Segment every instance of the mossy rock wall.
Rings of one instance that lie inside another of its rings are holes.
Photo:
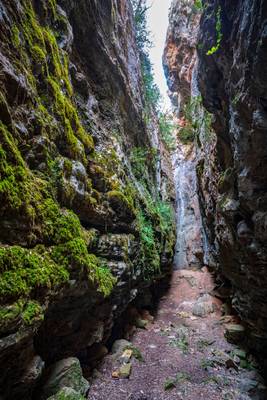
[[[47,365],[64,357],[72,356],[98,342],[107,341],[114,321],[143,288],[162,278],[170,271],[174,240],[174,221],[170,195],[162,188],[172,186],[169,177],[162,167],[160,172],[155,157],[161,157],[160,146],[151,145],[158,128],[154,125],[152,134],[144,120],[142,82],[136,47],[131,7],[127,1],[122,9],[119,1],[94,2],[82,0],[77,8],[74,1],[3,0],[0,5],[0,258],[0,366],[1,370],[0,385],[4,390],[0,397],[4,399],[31,398],[42,369],[32,375],[30,365],[39,356]],[[143,174],[136,171],[135,149],[141,149]],[[162,187],[156,177],[157,173],[162,175]]]

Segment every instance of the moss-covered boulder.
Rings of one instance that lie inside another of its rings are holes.
[[[59,393],[63,388],[70,388],[74,390],[75,392],[81,396],[86,394],[89,389],[89,384],[87,380],[82,376],[82,372],[80,364],[78,358],[69,358],[58,361],[50,367],[48,373],[48,377],[42,389],[42,393],[41,398],[46,400],[48,397],[56,395],[56,399],[60,399],[60,395]],[[62,390],[66,393],[66,389]]]

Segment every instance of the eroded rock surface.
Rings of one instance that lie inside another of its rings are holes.
[[[196,87],[195,76],[197,55],[196,48],[200,16],[200,13],[193,0],[183,2],[178,1],[173,1],[169,16],[169,24],[163,58],[163,64],[168,85],[170,97],[176,114],[176,123],[178,127],[178,131],[184,127],[186,123],[186,111],[190,106],[191,96],[196,96]],[[173,156],[174,177],[175,181],[176,197],[177,237],[174,261],[176,268],[201,267],[203,264],[204,253],[203,248],[203,233],[199,202],[197,191],[197,179],[196,166],[198,162],[198,157],[195,145],[192,143],[192,139],[188,141],[183,141],[177,136],[177,148]]]
[[[200,91],[205,109],[211,114],[206,114],[202,106],[198,107],[194,120],[196,134],[198,188],[204,231],[204,262],[216,269],[220,290],[226,294],[245,323],[247,343],[257,354],[266,360],[267,353],[266,260],[266,142],[266,23],[267,13],[265,1],[236,1],[220,0],[212,1],[206,0],[202,2],[173,2],[175,9],[170,16],[169,38],[165,52],[169,86],[176,104],[183,103],[177,100],[190,93],[190,86]],[[198,3],[201,14],[200,26],[187,32],[186,27],[190,26],[190,21],[193,3]],[[197,48],[197,54],[192,51],[192,41],[187,41],[183,38],[195,38],[193,49]],[[187,13],[181,11],[181,7],[188,9]],[[182,75],[187,85],[182,85]]]
[[[144,98],[139,57],[136,44],[132,8],[129,0],[83,1],[61,0],[38,1],[32,0],[2,0],[0,4],[0,208],[0,339],[1,399],[31,398],[45,370],[58,360],[78,355],[89,364],[90,346],[106,343],[115,321],[133,300],[137,299],[154,283],[170,273],[174,239],[173,218],[168,204],[172,193],[168,190],[172,185],[166,151],[159,139],[157,120],[152,114],[149,125],[144,118]],[[143,153],[142,176],[137,168],[137,151]],[[163,224],[162,209],[169,212],[168,226]]]
[[[201,177],[201,188],[205,200],[202,204],[205,218],[210,219],[208,226],[209,237],[216,250],[218,269],[232,284],[232,302],[242,319],[246,322],[249,334],[249,345],[265,359],[267,354],[266,273],[266,194],[266,160],[267,152],[266,120],[267,116],[265,100],[266,94],[266,25],[267,11],[265,2],[238,1],[235,5],[228,1],[207,2],[205,4],[205,10],[201,20],[199,42],[203,44],[203,48],[199,50],[199,66],[198,79],[205,107],[215,116],[214,126],[217,136],[215,174],[211,168],[203,171],[204,177]],[[206,54],[218,34],[215,29],[216,21],[220,20],[222,37],[218,50],[211,57]],[[212,182],[208,193],[205,189],[208,179]]]

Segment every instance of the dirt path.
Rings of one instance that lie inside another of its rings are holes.
[[[123,351],[107,356],[98,370],[89,393],[88,400],[198,400],[202,399],[217,400],[230,400],[267,399],[266,393],[260,377],[254,369],[250,358],[236,346],[228,343],[224,337],[225,328],[222,319],[221,307],[223,303],[208,294],[215,288],[210,274],[205,270],[201,271],[182,270],[174,272],[170,289],[166,296],[161,299],[156,317],[153,323],[148,324],[147,329],[138,329],[131,340],[132,344],[141,351],[143,362],[136,359],[132,356],[129,361],[132,367],[130,377],[126,379],[115,379],[112,374],[116,376],[118,368],[128,359],[120,357]],[[225,317],[224,321],[229,321],[232,317]]]

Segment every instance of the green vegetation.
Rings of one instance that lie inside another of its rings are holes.
[[[38,246],[34,249],[25,249],[19,246],[14,246],[12,247],[5,247],[0,248],[0,271],[1,275],[0,286],[0,297],[11,298],[17,298],[21,296],[29,295],[32,291],[42,287],[50,288],[66,282],[69,277],[68,271],[61,265],[56,264],[50,257],[47,251],[42,251],[43,249]]]
[[[28,173],[26,169],[25,164],[17,147],[14,138],[6,126],[0,121],[0,179],[1,177],[0,186],[0,201],[4,209],[10,208],[15,209],[19,209],[24,204],[29,202],[31,197],[28,185]]]
[[[81,161],[93,177],[97,176],[104,186],[103,194],[94,189],[90,178],[85,178],[84,184],[88,190],[87,202],[96,207],[103,200],[109,207],[117,204],[124,210],[130,210],[134,219],[137,212],[135,235],[140,239],[140,263],[142,263],[145,277],[150,279],[160,272],[160,254],[164,251],[171,252],[174,236],[170,227],[173,223],[173,216],[171,206],[157,197],[154,182],[150,182],[151,171],[155,172],[158,151],[154,149],[137,147],[133,150],[131,161],[134,172],[144,187],[143,194],[133,187],[123,170],[124,166],[118,158],[114,149],[110,149],[107,153],[96,154],[89,124],[83,124],[74,97],[69,75],[69,62],[67,53],[59,47],[53,26],[66,23],[62,15],[58,16],[56,10],[56,0],[50,0],[41,4],[42,17],[39,21],[31,0],[23,0],[21,17],[11,29],[11,49],[18,72],[26,76],[27,86],[33,100],[27,98],[28,105],[32,112],[32,124],[27,125],[28,133],[23,139],[12,122],[4,93],[0,93],[1,106],[6,112],[4,122],[0,122],[0,189],[1,217],[6,214],[18,219],[23,231],[23,246],[0,246],[0,298],[5,303],[0,309],[1,327],[14,321],[24,325],[33,325],[44,318],[45,307],[41,301],[44,295],[48,298],[60,288],[67,286],[70,279],[85,280],[105,297],[110,295],[116,282],[107,262],[90,253],[88,248],[95,237],[83,229],[77,215],[70,210],[61,208],[60,203],[72,207],[73,192],[70,186],[63,202],[61,190],[64,183],[66,189],[75,164],[74,160]],[[159,100],[159,92],[153,80],[152,66],[148,58],[148,53],[141,43],[148,43],[146,25],[142,18],[142,11],[138,18],[143,33],[139,36],[139,49],[143,51],[142,67],[147,109],[156,108]],[[37,171],[30,164],[31,170],[23,158],[29,143],[28,138],[40,136],[44,139],[44,148],[40,158],[45,167]],[[160,119],[161,137],[167,148],[172,148],[171,126],[167,117],[163,114]],[[137,349],[133,349],[135,357],[141,360],[142,356]],[[145,174],[148,178],[145,183],[141,181]]]
[[[136,38],[141,64],[143,80],[145,101],[147,108],[148,114],[150,107],[157,110],[159,106],[160,96],[160,92],[157,86],[154,81],[153,68],[149,56],[149,49],[152,45],[150,38],[150,32],[148,32],[146,15],[149,8],[146,4],[146,0],[132,0],[134,10],[134,14],[136,31]]]
[[[216,341],[211,340],[201,339],[197,342],[197,346],[198,350],[202,352],[207,347],[213,344]]]
[[[159,122],[160,136],[162,141],[165,145],[168,151],[174,151],[176,148],[176,144],[175,137],[173,133],[174,129],[174,125],[172,121],[172,117],[166,113],[160,112],[159,115]]]
[[[209,141],[211,137],[212,131],[211,122],[212,124],[212,115],[203,107],[201,95],[195,97],[191,97],[189,102],[185,105],[183,110],[184,118],[184,126],[180,128],[178,132],[178,136],[182,143],[188,144],[194,141],[200,134],[202,131],[205,141]]]
[[[189,343],[186,337],[184,336],[177,339],[174,339],[170,342],[171,346],[179,348],[184,354],[187,354],[189,349]]]
[[[89,254],[87,248],[86,244],[83,238],[77,238],[55,247],[52,252],[52,258],[56,263],[65,267],[66,269],[71,267],[75,275],[81,276],[86,273],[88,280],[97,285],[99,291],[106,297],[110,295],[116,280],[106,265],[98,258],[93,254]]]
[[[123,193],[123,192],[116,190],[112,190],[114,191],[110,191],[107,193],[107,197],[110,203],[117,206],[122,207],[122,209],[126,209],[132,211],[133,214],[135,214],[135,209],[133,200],[131,196],[128,196]]]
[[[44,319],[43,310],[40,304],[36,301],[29,301],[26,305],[26,306],[22,313],[22,318],[27,325],[31,325],[33,323],[37,321],[40,321]]]
[[[208,55],[212,55],[218,51],[220,47],[223,36],[222,31],[222,22],[221,18],[222,10],[220,6],[219,6],[217,11],[216,14],[216,24],[215,28],[216,32],[216,45],[212,47],[208,50],[206,54]]]
[[[0,309],[0,325],[1,327],[6,324],[13,321],[18,319],[20,316],[23,309],[23,307],[24,303],[21,301],[19,301],[11,305],[1,306]]]
[[[195,0],[194,3],[194,8],[198,11],[202,11],[204,7],[203,6],[202,0]]]
[[[41,203],[38,207],[39,208],[39,212],[42,218],[42,223],[44,239],[48,242],[55,244],[60,244],[65,242],[82,236],[81,225],[78,217],[72,212],[68,210],[61,212],[58,205],[50,198],[48,198]]]
[[[140,349],[134,346],[135,345],[129,344],[131,345],[127,345],[123,350],[123,351],[128,350],[132,350],[133,354],[132,352],[133,357],[137,359],[138,361],[143,362],[144,362],[144,359],[142,354],[140,350],[138,350]]]
[[[140,232],[141,250],[140,254],[144,264],[143,273],[145,279],[149,279],[154,276],[156,272],[159,273],[160,271],[160,259],[158,245],[155,236],[155,232],[151,221],[149,218],[144,216],[143,212],[140,209],[137,215],[138,232]]]
[[[132,169],[137,179],[145,184],[145,175],[149,168],[150,170],[155,170],[158,157],[157,150],[154,148],[152,148],[135,147],[131,150],[130,159]]]
[[[164,383],[164,389],[165,391],[170,390],[176,387],[180,384],[190,380],[190,376],[187,373],[181,372],[177,374],[176,375],[174,378],[168,378]]]
[[[203,358],[200,363],[201,368],[205,370],[209,369],[207,368],[212,368],[216,366],[216,362],[215,360]]]

